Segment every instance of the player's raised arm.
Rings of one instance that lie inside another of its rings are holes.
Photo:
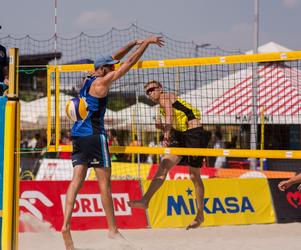
[[[278,187],[280,191],[284,191],[288,188],[294,184],[301,182],[301,174],[297,174],[299,175],[294,176],[287,180],[281,181],[278,185]],[[300,191],[300,189],[298,186],[298,190]]]
[[[170,137],[173,119],[172,105],[173,101],[171,94],[167,93],[169,94],[164,94],[164,97],[161,99],[160,104],[161,106],[164,110],[166,115],[165,116],[165,124],[163,124],[163,134],[164,132],[163,146],[167,147],[168,146],[170,141]]]
[[[89,93],[95,96],[101,97],[106,96],[112,83],[117,80],[128,72],[133,65],[136,64],[150,44],[155,44],[161,47],[164,45],[164,41],[162,37],[156,36],[150,36],[142,42],[138,41],[137,43],[141,43],[140,45],[127,59],[116,71],[114,65],[120,61],[112,57],[114,56],[121,57],[131,46],[130,44],[127,48],[121,49],[120,52],[112,56],[101,56],[94,62],[94,66],[95,70],[91,76],[97,77],[90,89]]]
[[[133,48],[137,45],[138,45],[142,44],[143,40],[137,39],[136,39],[132,41],[123,47],[112,54],[112,58],[116,60],[120,60]]]
[[[117,80],[124,75],[129,71],[131,67],[135,65],[141,57],[147,48],[150,44],[155,44],[161,47],[164,45],[164,41],[162,37],[156,36],[151,36],[144,40],[141,44],[127,59],[116,71],[112,72],[114,75],[112,79],[112,81],[116,81]]]
[[[155,126],[156,128],[162,130],[164,129],[164,127],[162,123],[161,117],[159,116],[156,117]]]

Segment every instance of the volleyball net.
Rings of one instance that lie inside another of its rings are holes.
[[[155,48],[149,48],[143,55],[142,60],[150,60],[166,58],[212,57],[210,56],[240,54],[240,50],[228,50],[206,43],[202,44],[198,44],[192,41],[180,41],[172,38],[166,34],[154,31],[147,30],[135,24],[131,24],[130,26],[124,29],[113,28],[107,32],[102,34],[92,34],[82,33],[76,36],[69,37],[58,35],[55,39],[55,36],[47,38],[38,38],[27,35],[23,37],[16,37],[9,35],[0,37],[0,43],[7,48],[14,47],[19,48],[20,54],[20,67],[25,70],[27,66],[41,64],[40,66],[45,66],[45,60],[48,60],[46,64],[53,64],[56,62],[52,59],[56,58],[57,64],[92,63],[99,54],[111,54],[122,47],[131,40],[138,39],[143,39],[151,35],[160,35],[164,37],[166,43],[164,47],[159,50]],[[55,49],[55,43],[57,46],[56,51]]]
[[[262,169],[299,171],[301,158],[300,143],[301,138],[300,127],[300,95],[299,91],[301,52],[295,52],[229,56],[143,61],[139,62],[122,78],[114,83],[109,93],[109,100],[104,122],[108,133],[111,156],[118,173],[114,173],[113,177],[124,179],[131,178],[145,178],[141,171],[146,171],[148,177],[151,166],[160,162],[160,157],[165,154],[192,155],[206,156],[203,165],[209,167],[214,167],[218,158],[223,161],[222,167],[245,169],[250,169],[250,159],[257,159],[255,168]],[[72,166],[70,158],[71,147],[70,132],[73,123],[68,120],[65,111],[66,102],[77,95],[85,77],[93,68],[93,64],[68,64],[70,65],[47,66],[47,96],[28,103],[21,102],[21,135],[30,132],[32,137],[35,131],[42,131],[46,141],[35,147],[42,150],[33,152],[37,157],[34,169],[38,169],[41,161],[48,162],[47,158],[55,158],[64,159],[64,163],[55,163],[49,159],[47,173],[40,172],[39,179],[50,179],[57,174],[59,179],[70,179],[72,175]],[[153,80],[161,82],[165,91],[174,93],[200,111],[202,125],[209,140],[207,147],[202,149],[184,148],[162,148],[162,132],[155,128],[155,121],[159,114],[159,107],[150,101],[144,94],[144,84]],[[29,179],[38,174],[38,170],[31,170],[27,173]],[[31,146],[21,152],[32,154]],[[128,162],[123,165],[116,162]],[[61,173],[58,166],[63,166]],[[151,164],[144,167],[140,164]]]

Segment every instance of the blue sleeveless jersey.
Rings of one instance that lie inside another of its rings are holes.
[[[104,126],[104,117],[106,110],[107,100],[107,96],[102,98],[98,98],[90,95],[89,92],[91,85],[96,78],[97,77],[88,77],[80,91],[80,97],[85,99],[88,105],[89,112],[87,118],[84,120],[76,121],[73,126],[71,132],[71,136],[77,136],[82,137],[97,134],[106,134]]]

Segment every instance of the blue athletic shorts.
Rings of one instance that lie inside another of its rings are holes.
[[[89,136],[81,137],[72,137],[73,150],[72,155],[72,161],[73,167],[77,165],[85,165],[89,168],[92,167],[96,168],[97,167],[106,167],[110,168],[111,166],[108,144],[106,135],[102,134],[98,134]]]

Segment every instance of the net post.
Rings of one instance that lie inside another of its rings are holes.
[[[9,59],[9,84],[8,95],[11,96],[18,96],[19,94],[18,72],[17,70],[19,66],[19,52],[18,48],[10,48],[9,53],[10,54]]]
[[[3,201],[2,224],[2,237],[1,242],[3,250],[18,250],[19,213],[19,178],[20,156],[15,153],[20,146],[20,107],[18,95],[19,91],[18,78],[18,74],[17,70],[19,66],[19,52],[17,48],[11,48],[10,51],[9,78],[9,86],[8,97],[5,105],[4,126],[4,134],[3,138],[4,140],[3,147],[4,145],[3,164]]]
[[[262,108],[261,115],[261,138],[260,149],[263,150],[264,148],[264,124],[265,126],[264,121],[264,110],[265,112],[264,108]],[[262,172],[263,168],[263,158],[260,158],[260,169]]]
[[[51,76],[53,72],[53,68],[47,66],[47,147],[48,149],[51,143]]]
[[[56,152],[58,151],[60,138],[60,105],[59,107],[60,102],[59,98],[60,94],[60,72],[57,66],[55,68],[55,106],[55,146]]]

